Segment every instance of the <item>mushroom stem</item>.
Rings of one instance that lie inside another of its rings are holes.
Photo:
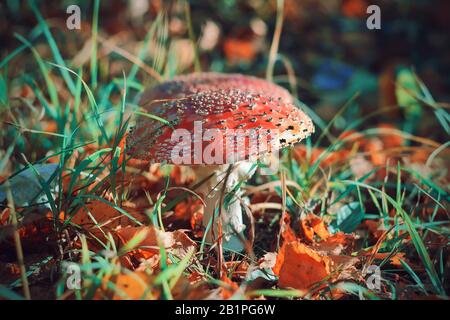
[[[207,180],[196,190],[203,195],[206,206],[204,211],[203,220],[203,226],[206,228],[210,222],[216,210],[220,204],[222,189],[225,188],[225,194],[230,193],[241,180],[245,178],[249,179],[254,173],[256,168],[252,168],[252,162],[241,161],[234,166],[226,179],[228,165],[204,166],[200,166],[192,167],[195,173],[198,181]],[[244,250],[245,246],[241,239],[243,238],[243,232],[246,227],[243,222],[241,203],[241,198],[242,192],[238,188],[229,202],[228,207],[223,209],[220,218],[222,223],[223,239],[223,248],[239,252]],[[208,231],[206,235],[207,242],[212,243],[219,237],[218,232],[218,225],[217,220]]]

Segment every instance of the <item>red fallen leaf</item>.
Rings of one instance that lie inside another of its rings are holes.
[[[279,280],[278,285],[283,288],[294,288],[305,292],[315,284],[327,278],[330,274],[330,270],[331,260],[326,256],[321,255],[306,245],[298,241],[283,244],[278,254],[276,264],[273,269],[274,273],[279,276]]]
[[[224,286],[221,289],[222,298],[224,299],[228,299],[232,297],[234,293],[238,290],[239,287],[237,283],[234,282],[225,275],[223,275],[220,280],[228,284],[228,288]]]
[[[331,236],[323,220],[319,217],[313,214],[308,214],[305,218],[300,220],[301,230],[306,240],[310,242],[315,242],[314,235],[318,236],[320,239],[325,240]]]
[[[255,45],[251,39],[246,39],[228,38],[224,40],[223,49],[224,53],[228,62],[232,64],[242,61],[249,62],[253,61],[256,55]]]
[[[130,254],[134,256],[137,260],[148,259],[160,252],[160,245],[164,247],[166,251],[171,253],[179,258],[183,258],[187,252],[196,247],[196,243],[189,238],[183,231],[179,230],[172,232],[167,232],[161,231],[153,227],[142,226],[140,227],[127,227],[117,230],[116,233],[122,243],[122,247],[126,245],[135,237],[143,237],[143,239],[136,244],[135,249]]]

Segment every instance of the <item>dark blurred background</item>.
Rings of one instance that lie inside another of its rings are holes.
[[[450,101],[450,38],[450,0],[284,0],[284,22],[279,49],[279,57],[274,70],[275,81],[289,88],[326,120],[331,118],[342,105],[357,91],[361,94],[356,107],[349,109],[348,119],[356,118],[380,108],[398,105],[395,84],[403,70],[414,70],[428,87],[436,100],[440,102]],[[198,51],[202,70],[229,72],[240,72],[264,77],[277,14],[277,2],[260,0],[190,0],[190,7],[194,35],[198,44]],[[195,53],[190,41],[184,1],[140,0],[118,1],[101,1],[99,23],[101,37],[112,40],[117,46],[137,55],[141,44],[158,13],[163,11],[167,13],[167,33],[165,62],[176,61],[172,65],[161,69],[166,77],[194,70]],[[65,59],[74,67],[90,63],[88,58],[83,57],[82,51],[90,34],[93,1],[71,1],[36,1],[43,16],[48,22]],[[1,59],[20,45],[13,33],[30,38],[37,21],[27,2],[1,0],[0,5],[0,27]],[[65,28],[66,8],[71,4],[77,4],[81,7],[82,30],[70,31]],[[381,9],[381,30],[369,30],[366,26],[367,6],[377,4]],[[131,65],[128,61],[120,61],[103,70],[103,77],[121,76],[122,69],[130,69]],[[396,107],[381,115],[376,121],[402,122],[405,115]],[[35,69],[31,60],[10,66],[10,73]],[[41,36],[31,40],[44,56],[49,51],[44,47],[45,39]],[[429,132],[434,124],[424,121],[421,131]],[[154,46],[148,45],[149,57],[154,53]],[[344,128],[348,124],[343,121],[335,124]],[[143,75],[143,83],[153,82]]]

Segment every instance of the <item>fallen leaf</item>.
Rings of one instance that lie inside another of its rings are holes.
[[[300,220],[301,230],[306,240],[310,242],[314,242],[315,240],[314,236],[316,235],[319,239],[326,240],[330,235],[330,234],[323,220],[319,217],[313,214],[308,214],[306,217]]]
[[[132,251],[132,255],[139,261],[143,259],[148,259],[155,255],[160,253],[160,245],[164,247],[166,251],[181,259],[185,256],[190,249],[196,247],[196,243],[189,238],[183,231],[179,230],[172,232],[167,232],[161,231],[153,227],[142,226],[140,227],[127,227],[117,230],[117,235],[122,243],[122,247],[128,245],[133,238],[142,237],[142,240],[137,242],[134,246],[135,249]]]
[[[327,278],[330,274],[330,268],[331,260],[327,257],[321,255],[306,245],[298,241],[287,243],[285,243],[278,254],[276,264],[273,270],[275,274],[279,276],[279,286],[283,288],[293,288],[304,291],[308,290],[315,284]]]
[[[150,290],[154,277],[147,274],[141,271],[134,271],[136,272],[122,273],[117,275],[105,277],[102,284],[102,289],[96,294],[96,298],[100,298],[104,295],[113,300],[143,300],[156,299],[159,294],[156,290]],[[108,282],[113,282],[115,286],[115,290],[109,289]]]
[[[248,262],[244,261],[228,261],[224,263],[228,271],[228,274],[230,274],[232,279],[240,279],[240,280],[244,279],[248,271],[249,267],[249,266]]]
[[[277,259],[277,253],[271,252],[267,252],[259,261],[258,259],[258,264],[259,268],[264,269],[271,269],[275,267]]]
[[[135,223],[134,221],[107,203],[99,200],[93,200],[84,206],[74,214],[71,220],[71,223],[78,225],[90,232],[97,237],[105,239],[104,235],[115,230],[119,226],[127,226]],[[143,222],[147,219],[144,215],[139,213],[138,211],[131,208],[123,208],[127,213],[139,222]]]
[[[234,293],[238,290],[239,287],[237,283],[234,282],[225,275],[224,274],[220,280],[227,284],[229,286],[222,286],[221,289],[221,294],[223,299],[228,299],[232,297]]]
[[[288,242],[295,241],[297,238],[294,231],[293,230],[290,225],[291,221],[289,214],[286,212],[284,212],[280,220],[280,230],[281,238],[282,238],[284,242]]]

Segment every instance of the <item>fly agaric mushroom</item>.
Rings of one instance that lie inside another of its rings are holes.
[[[199,181],[206,180],[197,191],[204,195],[206,207],[204,212],[203,223],[205,227],[213,220],[217,208],[221,205],[221,191],[224,187],[226,193],[230,193],[242,179],[249,179],[254,172],[256,160],[263,155],[277,151],[281,148],[292,145],[304,139],[314,132],[314,126],[310,118],[292,103],[293,99],[286,90],[265,80],[239,75],[226,75],[214,73],[205,73],[178,77],[174,80],[159,85],[145,93],[141,101],[151,100],[145,107],[146,111],[168,121],[171,127],[150,117],[140,117],[127,138],[128,152],[133,158],[142,159],[155,163],[165,163],[191,166]],[[236,251],[242,251],[244,247],[241,240],[244,228],[239,190],[234,190],[228,208],[222,212],[221,218],[223,230],[224,247]],[[213,241],[213,233],[217,236],[217,223],[207,232],[207,241]],[[227,169],[230,164],[234,165],[225,179]]]
[[[274,98],[281,98],[286,103],[293,103],[293,98],[287,90],[269,81],[251,76],[247,76],[240,74],[226,74],[211,72],[203,72],[177,76],[172,80],[164,82],[144,92],[141,98],[140,104],[144,107],[156,100],[171,100],[211,90],[219,90],[237,88],[244,91],[248,91],[255,93],[265,94],[267,93]]]

